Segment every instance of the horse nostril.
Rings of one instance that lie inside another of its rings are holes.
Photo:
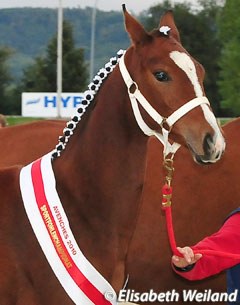
[[[203,141],[203,145],[204,153],[207,155],[209,155],[213,153],[214,152],[214,148],[213,137],[208,133],[205,137]]]

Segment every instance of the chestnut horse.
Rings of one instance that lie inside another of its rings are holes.
[[[200,166],[192,161],[186,148],[182,147],[175,155],[174,164],[172,209],[173,223],[177,245],[182,246],[195,244],[203,238],[217,231],[223,223],[229,213],[240,205],[240,190],[239,186],[240,176],[240,139],[238,135],[240,128],[240,117],[223,126],[223,130],[226,141],[226,151],[220,161],[210,166]],[[171,267],[171,252],[166,227],[166,219],[165,214],[161,208],[162,193],[161,193],[165,175],[162,164],[161,145],[152,137],[149,143],[141,211],[129,251],[127,261],[129,277],[129,287],[137,291],[148,291],[152,289],[156,292],[166,292],[175,289],[181,298],[184,289],[188,291],[197,289],[200,293],[210,289],[216,292],[226,292],[226,280],[224,272],[210,278],[199,281],[188,281],[175,274]],[[195,299],[191,304],[200,304]],[[186,303],[179,300],[178,304]],[[144,270],[143,275],[139,274]],[[216,302],[217,305],[223,302]]]
[[[6,167],[19,164],[20,165],[25,165],[40,157],[45,154],[53,148],[53,144],[61,133],[63,129],[66,125],[66,122],[62,120],[43,120],[30,123],[12,126],[0,129],[0,138],[2,150],[1,148],[0,153],[0,167]]]
[[[223,126],[223,130],[227,144],[225,153],[221,160],[214,165],[202,167],[193,162],[187,149],[183,147],[178,151],[175,157],[175,171],[173,181],[173,223],[176,233],[178,245],[192,244],[215,231],[219,228],[228,213],[239,205],[240,199],[240,192],[238,186],[238,181],[240,170],[238,161],[240,157],[239,151],[240,143],[236,134],[240,128],[240,117]],[[127,272],[129,276],[128,288],[138,291],[148,291],[153,288],[156,292],[165,292],[176,288],[180,295],[183,289],[197,289],[202,292],[206,289],[212,289],[216,291],[226,291],[226,281],[224,272],[205,281],[189,282],[176,275],[170,267],[171,252],[165,227],[165,216],[161,209],[161,189],[164,176],[162,165],[162,147],[155,138],[150,138],[148,145],[147,162],[142,203],[136,228],[128,253],[127,262]],[[16,164],[26,164],[52,149],[52,143],[60,133],[65,121],[49,121],[48,120],[6,128],[0,132],[2,143],[6,143],[4,147],[8,152],[7,157],[4,150],[0,150],[0,156],[8,166]],[[219,192],[219,186],[221,182],[224,177],[226,186]],[[15,146],[18,154],[11,148]],[[30,149],[33,144],[34,150]]]
[[[52,167],[56,182],[56,188],[68,217],[74,235],[82,251],[89,261],[105,278],[117,292],[123,287],[127,275],[126,260],[139,212],[144,179],[148,137],[145,135],[155,135],[163,141],[167,152],[172,146],[168,142],[168,133],[170,139],[190,148],[193,158],[200,163],[213,163],[219,160],[225,148],[225,143],[220,130],[204,96],[203,85],[203,67],[190,57],[180,43],[179,35],[170,12],[166,13],[161,20],[159,28],[149,33],[144,30],[141,24],[124,10],[126,28],[132,41],[132,45],[121,58],[118,65],[111,71],[111,65],[106,65],[106,71],[101,71],[90,87],[99,86],[99,78],[105,78],[104,73],[112,72],[101,86],[98,93],[91,91],[87,92],[82,106],[64,130],[64,134],[56,148],[52,153]],[[2,304],[35,305],[46,304],[66,305],[74,303],[62,288],[47,262],[33,233],[25,212],[19,187],[19,172],[24,173],[20,166],[7,168],[0,170],[0,196],[2,209],[0,223],[1,232],[0,265],[1,269],[0,286],[0,297]],[[102,300],[101,305],[110,303]],[[90,103],[88,111],[82,116]],[[141,105],[139,110],[138,101]]]

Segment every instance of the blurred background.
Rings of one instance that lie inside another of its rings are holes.
[[[101,67],[120,49],[126,49],[129,45],[129,39],[124,27],[121,5],[123,1],[95,0],[56,0],[51,2],[42,0],[22,0],[20,5],[19,0],[2,0],[0,4],[0,113],[5,115],[11,124],[15,122],[14,117],[22,115],[22,93],[52,93],[78,93],[71,97],[76,107],[81,97],[81,93],[85,91],[89,82]],[[206,71],[205,85],[206,93],[217,117],[235,117],[240,115],[240,15],[239,0],[226,0],[164,1],[151,0],[137,1],[125,0],[127,9],[139,19],[148,31],[158,26],[161,15],[168,9],[173,9],[176,24],[179,29],[183,46],[188,50],[190,54],[203,64]],[[59,69],[57,61],[59,57],[59,22],[61,22],[61,79],[58,78]],[[39,103],[41,97],[37,98],[32,97],[25,103],[29,104]],[[46,98],[57,99],[57,95]],[[52,102],[53,107],[57,106]]]

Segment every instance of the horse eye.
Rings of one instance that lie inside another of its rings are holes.
[[[159,72],[155,72],[154,75],[157,80],[162,82],[169,81],[170,79],[169,75],[165,72],[163,71],[157,71]]]

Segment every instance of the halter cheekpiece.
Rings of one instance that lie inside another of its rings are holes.
[[[197,97],[189,101],[183,105],[174,112],[167,118],[161,115],[156,111],[142,94],[139,89],[137,84],[131,77],[126,67],[124,60],[124,56],[122,56],[119,63],[120,70],[125,83],[128,89],[128,92],[132,107],[135,118],[141,130],[148,136],[155,136],[163,144],[164,148],[163,153],[165,158],[169,154],[174,154],[181,145],[177,143],[170,144],[168,140],[169,133],[170,133],[173,125],[177,121],[183,116],[194,108],[202,104],[210,105],[208,99],[204,96]],[[162,134],[150,128],[144,121],[140,112],[138,104],[140,104],[144,109],[150,116],[161,128]]]
[[[194,108],[203,104],[211,105],[205,96],[197,97],[187,102],[179,108],[167,118],[164,117],[158,113],[141,93],[136,82],[131,77],[126,67],[124,59],[125,50],[119,50],[116,57],[112,57],[109,62],[105,66],[105,68],[100,69],[96,76],[94,77],[92,82],[88,85],[88,89],[84,93],[84,98],[80,107],[78,108],[77,113],[71,120],[67,122],[66,126],[63,131],[63,135],[59,137],[59,141],[52,153],[52,159],[59,157],[61,153],[65,148],[67,143],[78,123],[81,119],[87,108],[93,100],[102,83],[113,70],[118,63],[119,63],[120,72],[127,87],[134,115],[138,125],[145,135],[150,136],[155,136],[163,144],[164,148],[163,153],[165,158],[169,154],[174,155],[177,150],[180,146],[180,144],[176,143],[171,144],[168,139],[170,133],[173,125],[177,121],[183,116]],[[162,134],[150,128],[143,119],[139,109],[139,103],[156,123],[161,127]],[[161,27],[160,30],[164,35],[168,35],[170,28],[166,27]]]

